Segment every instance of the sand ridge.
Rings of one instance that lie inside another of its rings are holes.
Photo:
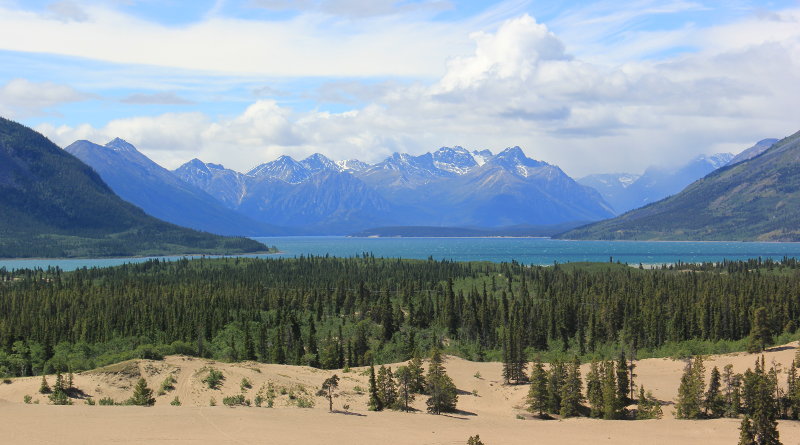
[[[121,406],[88,406],[79,398],[73,406],[51,406],[46,396],[38,393],[41,377],[18,378],[0,386],[0,442],[33,444],[62,443],[246,443],[451,444],[463,444],[470,435],[479,434],[486,444],[544,443],[575,444],[591,442],[612,443],[677,443],[734,444],[738,439],[739,420],[727,419],[693,421],[677,420],[671,415],[685,361],[666,359],[648,359],[635,362],[636,381],[665,403],[663,419],[648,421],[607,421],[581,418],[549,421],[536,420],[524,410],[524,403],[528,387],[502,385],[501,364],[472,362],[455,357],[446,357],[445,367],[459,389],[458,413],[440,416],[425,414],[425,396],[418,395],[413,413],[387,411],[378,413],[367,411],[368,368],[353,368],[349,372],[321,370],[305,367],[247,362],[231,364],[184,356],[170,356],[161,361],[141,360],[125,362],[96,370],[74,374],[75,387],[95,401],[108,396],[120,402],[131,396],[133,385],[141,375],[156,392],[168,374],[176,377],[175,389],[157,397],[153,408]],[[253,402],[258,391],[271,382],[276,392],[274,408],[241,407],[231,408],[222,405],[222,397],[240,394],[242,378],[247,378],[253,385],[243,393]],[[730,363],[738,373],[753,365],[758,355],[741,353],[707,357],[707,376],[713,366],[723,367]],[[335,372],[341,378],[339,396],[334,401],[335,413],[328,413],[326,399],[314,395],[323,381]],[[797,342],[766,351],[765,361],[787,368],[797,351]],[[800,443],[800,422],[780,421],[781,438],[785,444]],[[222,371],[225,379],[218,390],[209,389],[202,381],[210,368]],[[315,401],[314,408],[297,408],[299,399]],[[30,395],[39,405],[23,403],[24,395]],[[169,406],[177,395],[183,406]],[[56,378],[49,375],[48,380],[52,386]],[[212,397],[218,406],[209,406]],[[584,377],[589,365],[584,365]]]

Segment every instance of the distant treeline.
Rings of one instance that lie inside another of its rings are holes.
[[[556,354],[603,357],[617,353],[622,346],[632,354],[674,345],[740,341],[749,335],[755,310],[763,306],[770,334],[795,333],[800,312],[800,276],[796,260],[731,262],[718,265],[672,266],[657,270],[644,270],[617,264],[567,264],[533,268],[513,262],[501,264],[379,259],[366,255],[356,258],[303,257],[294,259],[225,259],[166,262],[157,260],[109,268],[84,269],[66,273],[56,269],[8,272],[0,268],[0,372],[9,375],[28,375],[57,370],[80,370],[130,358],[157,358],[164,354],[181,353],[232,361],[245,360],[336,368],[404,360],[440,345],[452,353],[476,360]]]

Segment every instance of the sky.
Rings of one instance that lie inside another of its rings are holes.
[[[162,165],[172,169],[193,158],[243,171],[284,154],[300,159],[317,152],[337,160],[354,158],[376,163],[395,152],[422,153],[457,144],[471,150],[522,147],[528,156],[558,165],[574,178],[593,173],[640,172],[652,165],[680,165],[701,154],[740,151],[767,137],[783,138],[800,130],[800,0],[755,1],[743,0],[586,1],[335,0],[0,0],[0,115],[33,127],[63,147],[82,138],[101,144],[120,136]]]

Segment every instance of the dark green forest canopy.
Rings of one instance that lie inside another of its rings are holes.
[[[359,258],[304,257],[293,259],[205,259],[168,262],[156,260],[134,265],[63,272],[56,269],[9,272],[0,269],[0,372],[11,375],[32,374],[57,369],[84,369],[130,358],[157,358],[163,354],[182,353],[233,361],[254,360],[332,368],[398,361],[426,352],[434,345],[444,346],[447,351],[473,360],[498,359],[505,342],[511,340],[529,356],[556,351],[584,356],[620,348],[643,351],[685,341],[738,341],[748,336],[754,311],[765,306],[771,334],[796,331],[800,307],[800,274],[796,260],[733,262],[716,265],[680,265],[657,270],[644,270],[617,264],[561,265],[546,267],[506,264],[379,259],[366,255]]]

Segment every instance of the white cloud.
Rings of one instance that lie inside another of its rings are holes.
[[[47,82],[32,82],[26,79],[13,79],[0,87],[0,115],[20,119],[34,116],[38,116],[48,113],[47,109],[64,103],[81,101],[88,99],[91,95],[80,92],[68,86]]]
[[[473,51],[456,52],[437,82],[427,83],[396,83],[363,90],[340,83],[339,89],[371,100],[368,106],[341,113],[299,112],[269,100],[258,101],[236,116],[210,117],[200,113],[168,114],[151,117],[114,120],[102,128],[39,127],[60,144],[67,144],[85,134],[104,140],[119,136],[129,140],[158,161],[172,168],[193,157],[243,170],[286,153],[299,158],[318,151],[339,159],[356,157],[374,163],[394,151],[420,153],[445,145],[498,149],[520,144],[530,156],[560,165],[573,176],[605,171],[640,171],[652,164],[679,164],[695,156],[737,146],[742,149],[765,137],[781,137],[798,130],[796,107],[800,92],[800,27],[791,26],[798,16],[798,11],[782,11],[779,19],[755,17],[742,21],[742,28],[728,25],[690,31],[700,51],[653,60],[601,64],[600,59],[571,56],[569,47],[546,26],[525,15],[503,22],[495,31],[472,33]],[[763,21],[775,22],[778,29],[770,29]]]

